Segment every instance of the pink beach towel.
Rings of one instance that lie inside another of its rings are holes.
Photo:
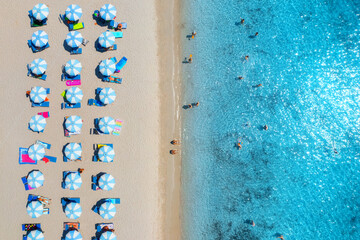
[[[49,112],[39,112],[38,115],[41,115],[45,118],[49,118],[50,114],[49,116]]]
[[[22,154],[22,162],[27,163],[31,163],[36,164],[36,161],[31,159],[28,155],[29,154]]]
[[[81,80],[67,80],[66,83],[67,86],[72,86],[81,85]]]

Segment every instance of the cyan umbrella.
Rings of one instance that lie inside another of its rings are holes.
[[[38,75],[44,74],[47,69],[47,63],[44,59],[40,58],[36,58],[38,59],[33,60],[30,65],[30,69],[33,74]]]
[[[75,76],[79,75],[82,69],[82,66],[80,61],[73,59],[71,60],[69,60],[65,65],[65,72],[70,76]]]
[[[48,35],[45,31],[39,30],[32,34],[32,40],[31,38],[32,43],[35,47],[39,47],[41,48],[45,46],[48,42]]]
[[[82,14],[82,10],[79,5],[73,4],[69,6],[68,7],[65,12],[65,15],[68,20],[73,21],[77,21],[81,18]]]
[[[44,102],[47,96],[47,92],[45,88],[38,86],[31,88],[30,97],[31,101],[35,103],[40,103]]]
[[[80,188],[82,184],[82,181],[81,176],[79,172],[71,172],[67,174],[65,178],[65,188],[72,190],[76,190]]]
[[[28,149],[28,154],[29,158],[30,158],[35,161],[41,160],[45,155],[45,147],[43,145],[39,144],[32,144]]]
[[[42,186],[43,186],[44,181],[44,177],[43,173],[38,170],[32,170],[27,176],[27,184],[32,188],[38,188]]]
[[[115,234],[111,231],[106,231],[102,233],[100,237],[100,240],[115,240],[117,239]]]
[[[81,240],[83,239],[81,233],[79,231],[75,230],[72,230],[68,232],[65,237],[65,240]]]
[[[66,91],[66,100],[71,103],[74,104],[78,103],[82,100],[83,96],[83,93],[81,89],[77,87],[72,87]]]
[[[68,144],[67,144],[64,150],[65,156],[70,160],[75,160],[80,158],[82,153],[82,148],[80,144],[76,143],[70,143]]]
[[[27,206],[27,211],[28,215],[32,218],[36,218],[40,217],[43,213],[44,211],[43,204],[39,201],[31,201]]]
[[[100,12],[100,14],[101,18],[107,21],[112,20],[116,17],[116,8],[111,4],[105,4],[105,5],[101,7]]]
[[[77,132],[81,130],[83,124],[82,120],[79,116],[73,115],[66,119],[65,124],[66,129],[70,132]]]
[[[114,204],[108,201],[106,201],[100,205],[99,210],[99,214],[102,218],[107,219],[111,219],[115,216],[116,212],[116,208]]]
[[[114,73],[116,69],[116,65],[115,62],[109,59],[105,59],[107,60],[102,60],[100,64],[99,65],[99,71],[105,76],[109,76]]]
[[[44,236],[43,232],[40,232],[42,231],[35,229],[37,230],[32,230],[28,233],[26,237],[27,237],[27,240],[44,240]]]
[[[114,130],[115,126],[115,120],[111,117],[110,117],[107,116],[100,119],[98,125],[100,131],[106,134],[108,134]]]
[[[30,129],[36,132],[40,132],[43,131],[46,125],[46,120],[43,116],[39,115],[35,115],[30,119],[29,124]]]
[[[99,36],[99,40],[98,40],[100,45],[104,48],[108,48],[114,45],[115,41],[115,35],[111,32],[107,31],[103,33]]]
[[[81,204],[79,204],[75,202],[71,202],[67,204],[65,210],[66,217],[70,218],[71,219],[76,219],[80,217],[82,213],[82,209],[80,205]]]
[[[103,162],[112,162],[115,156],[115,152],[114,152],[113,148],[107,145],[105,145],[100,148],[98,152],[98,158]]]
[[[80,32],[76,31],[72,31],[68,33],[66,37],[66,42],[70,48],[75,48],[79,47],[82,42],[83,42],[83,38]]]
[[[99,96],[100,101],[104,104],[110,104],[114,102],[116,98],[116,94],[114,90],[112,88],[106,87],[108,88],[104,88],[100,91]]]
[[[47,18],[49,14],[49,9],[46,4],[38,3],[40,4],[36,4],[32,10],[32,16],[37,20],[41,21]]]
[[[108,191],[113,189],[115,185],[115,180],[113,176],[109,174],[102,174],[98,181],[98,186],[103,190],[104,190]]]

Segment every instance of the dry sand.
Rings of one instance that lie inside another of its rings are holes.
[[[80,197],[83,212],[79,220],[81,224],[80,231],[85,239],[91,239],[95,234],[95,223],[113,222],[118,239],[178,239],[180,235],[179,204],[179,176],[180,157],[174,158],[168,156],[169,142],[174,134],[179,136],[178,124],[173,123],[177,118],[173,96],[175,87],[172,83],[161,86],[165,77],[169,81],[178,74],[177,70],[170,70],[166,73],[159,74],[159,58],[163,55],[162,62],[171,56],[173,65],[166,69],[170,69],[178,65],[173,56],[160,54],[169,51],[170,44],[158,49],[158,33],[165,32],[157,27],[157,14],[156,0],[90,1],[80,0],[72,1],[44,1],[50,8],[48,25],[40,28],[30,28],[27,11],[33,8],[37,1],[20,0],[16,1],[4,1],[0,10],[1,15],[0,54],[2,60],[0,65],[1,83],[0,103],[1,107],[0,182],[0,239],[22,239],[21,223],[41,223],[45,234],[45,239],[61,239],[63,222],[68,221],[61,207],[61,197]],[[95,25],[91,15],[93,11],[106,3],[112,3],[117,9],[117,20],[128,22],[128,29],[124,31],[124,38],[116,40],[118,50],[105,53],[96,52],[94,46],[95,39],[107,28]],[[65,51],[63,45],[68,29],[57,19],[71,3],[80,4],[84,13],[81,20],[85,23],[85,29],[80,30],[83,36],[91,42],[83,49],[83,55],[70,56],[69,52]],[[71,59],[78,59],[83,64],[81,89],[85,92],[81,109],[60,110],[62,99],[60,95],[67,87],[60,79],[62,65]],[[37,165],[18,165],[18,148],[31,146],[37,139],[52,144],[52,148],[46,154],[58,157],[57,164],[41,162]],[[95,74],[95,69],[100,61],[115,56],[119,59],[123,56],[128,57],[128,63],[118,76],[123,77],[123,84],[119,85],[103,83]],[[95,118],[109,115],[124,120],[123,128],[120,136],[105,135],[97,136],[88,134]],[[50,214],[32,220],[26,213],[26,201],[28,194],[36,194],[51,197]],[[90,210],[99,199],[106,197],[119,197],[122,203],[117,206],[117,215],[110,221],[106,221]],[[51,87],[50,108],[32,108],[24,93],[34,86]],[[118,95],[114,104],[104,107],[86,106],[87,99],[95,97],[94,92],[96,87],[113,87]],[[116,154],[114,163],[95,163],[91,161],[94,143],[113,143]],[[84,168],[82,188],[75,191],[61,189],[62,171]],[[111,191],[91,191],[91,176],[100,172],[112,173],[116,180],[115,188]],[[48,62],[47,82],[27,77],[26,65],[39,56]],[[64,138],[62,125],[64,117],[68,115],[80,115],[84,121],[81,135]],[[39,53],[33,54],[27,43],[33,32],[40,29],[48,32],[50,48]],[[20,179],[33,169],[40,169],[46,177],[44,187],[26,192]],[[66,163],[62,161],[62,147],[69,142],[81,142],[83,147],[83,161]],[[50,110],[50,116],[44,133],[37,134],[26,129],[29,119],[38,112]],[[164,11],[173,11],[175,6],[171,9],[163,8]],[[169,36],[176,30],[171,28]]]

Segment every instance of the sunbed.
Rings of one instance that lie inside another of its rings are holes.
[[[42,141],[37,140],[36,143],[42,145],[47,149],[50,150],[51,148],[51,144],[47,143],[46,143]]]
[[[72,135],[77,135],[81,134],[81,131],[74,132],[70,132],[66,129],[64,129],[64,136],[69,137]]]
[[[45,155],[42,160],[46,162],[47,163],[48,162],[52,162],[56,163],[57,158],[52,156]]]
[[[82,54],[82,48],[77,48],[70,51],[71,56],[72,55],[78,54]]]
[[[80,223],[78,222],[68,222],[64,223],[63,227],[65,231],[67,231],[73,229],[79,230],[80,228]]]
[[[82,45],[86,46],[89,42],[89,40],[83,38]]]
[[[66,86],[76,86],[81,85],[81,80],[67,80],[66,82]]]
[[[97,232],[102,232],[103,230],[103,228],[108,227],[106,228],[110,230],[114,229],[114,224],[112,223],[100,223],[102,224],[97,224],[96,227]]]
[[[115,44],[112,46],[108,48],[104,48],[102,47],[98,44],[96,44],[96,50],[100,52],[104,52],[108,51],[117,50],[117,44]]]
[[[114,34],[115,38],[122,38],[123,36],[123,32],[119,31],[117,32],[111,32]]]
[[[108,201],[114,204],[120,204],[120,198],[107,198],[109,199],[105,199],[105,201]]]
[[[121,84],[122,82],[122,78],[117,77],[113,76],[108,76],[110,77],[105,77],[101,80],[104,82],[107,82]]]
[[[114,62],[115,64],[117,61],[116,57],[111,57],[113,58],[107,58],[110,60]]]
[[[35,224],[22,224],[22,231],[29,231],[34,230],[36,229],[41,230],[41,224],[37,223],[33,223]]]
[[[46,215],[48,215],[50,212],[49,208],[44,208],[43,210],[43,214]]]
[[[32,102],[31,105],[32,103],[32,107],[49,107],[50,103],[51,102],[46,101],[48,102],[45,101],[41,103],[36,103]]]
[[[77,108],[81,108],[81,103],[72,104],[66,103],[61,103],[61,108],[64,109],[64,108],[69,109]]]
[[[84,28],[84,23],[82,22],[78,22],[80,23],[74,23],[76,24],[69,23],[69,29],[70,31],[75,30],[79,30]]]
[[[81,75],[80,74],[75,76],[71,77],[66,74],[62,74],[61,79],[63,80],[67,80],[65,81],[70,80],[81,80]]]
[[[21,179],[24,185],[26,191],[28,190],[35,189],[29,186],[27,181],[27,177],[22,177]]]
[[[93,106],[91,105],[95,106],[99,106],[100,107],[105,106],[102,102],[95,99],[89,99],[88,101],[88,105]]]
[[[125,57],[123,57],[116,65],[116,71],[114,72],[120,72],[121,69],[125,66],[127,62],[127,58]]]
[[[65,198],[65,197],[61,199],[61,202],[62,206],[66,206],[67,204],[71,202],[80,203],[80,198]]]

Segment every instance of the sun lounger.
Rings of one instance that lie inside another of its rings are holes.
[[[24,185],[26,191],[28,190],[35,189],[29,186],[27,181],[27,177],[22,177],[21,179]]]
[[[103,144],[98,144],[96,145],[97,149],[98,149],[104,146],[111,146],[109,147],[113,148],[113,144],[107,144],[101,143]]]
[[[37,223],[35,224],[22,224],[22,231],[29,231],[34,230],[36,229],[41,230],[41,224]]]
[[[47,161],[52,162],[56,163],[57,157],[56,157],[45,155],[43,159],[43,161],[49,160]]]
[[[67,80],[66,82],[66,86],[76,86],[81,85],[81,80]]]
[[[74,49],[70,51],[70,54],[73,55],[78,54],[82,54],[82,48],[76,48],[78,49]]]
[[[127,58],[125,57],[123,57],[116,65],[116,71],[114,72],[120,72],[121,69],[125,66],[127,62]]]
[[[80,228],[80,223],[78,222],[67,222],[65,223],[64,223],[63,227],[65,231],[67,231],[71,229],[74,229],[79,230]]]
[[[67,204],[71,202],[80,203],[80,198],[67,198],[65,197],[61,199],[61,202],[62,206],[66,206]]]
[[[105,106],[102,102],[95,99],[89,99],[88,101],[88,105],[93,106],[99,106],[100,107]]]
[[[36,143],[44,146],[45,148],[50,150],[51,148],[51,144],[47,143],[37,140]]]
[[[117,62],[117,58],[115,57],[111,57],[113,58],[107,58],[110,60],[114,62],[115,64]]]
[[[49,107],[50,103],[51,102],[45,101],[41,103],[33,103],[32,101],[31,105],[32,103],[32,107]]]
[[[97,224],[96,227],[96,231],[98,232],[102,232],[103,228],[108,227],[106,228],[110,230],[114,229],[114,224],[112,223],[100,223],[102,224]]]
[[[39,196],[31,194],[29,194],[28,198],[28,202],[35,201],[39,199]]]
[[[119,23],[114,20],[111,20],[109,24],[109,28],[112,29],[116,29]]]
[[[64,134],[66,137],[70,137],[72,135],[77,135],[81,134],[81,131],[73,132],[69,132],[66,128],[64,131]]]
[[[37,164],[37,161],[31,159],[28,155],[28,148],[19,148],[19,164]]]
[[[127,29],[127,23],[125,22],[121,22],[122,26],[122,29]]]
[[[70,31],[75,30],[79,30],[84,28],[84,23],[82,22],[81,22],[74,24],[71,23],[67,26],[69,26],[69,29]]]
[[[47,25],[47,21],[46,20],[42,22],[41,23],[37,21],[32,17],[31,16],[30,21],[31,27],[38,27],[45,26]]]
[[[116,119],[115,121],[116,123],[113,131],[112,134],[118,136],[120,135],[120,132],[122,128],[123,122],[122,120]]]
[[[83,38],[82,45],[85,46],[89,43],[89,40]]]
[[[81,75],[80,74],[73,77],[71,77],[66,74],[62,74],[61,79],[63,80],[67,80],[65,81],[70,80],[81,80]]]
[[[121,84],[122,82],[122,78],[111,76],[107,77],[105,77],[101,80],[104,82],[107,82]]]
[[[123,36],[123,32],[119,31],[117,32],[111,32],[114,34],[115,38],[122,38]]]
[[[114,204],[120,204],[120,198],[109,198],[105,200],[108,201]]]
[[[61,108],[64,109],[64,108],[69,109],[77,108],[81,108],[81,103],[72,104],[66,103],[61,103]]]
[[[49,208],[44,208],[43,210],[43,214],[46,215],[48,215],[50,213]]]
[[[40,115],[44,117],[45,118],[49,118],[50,116],[49,112],[40,112],[36,115]]]

